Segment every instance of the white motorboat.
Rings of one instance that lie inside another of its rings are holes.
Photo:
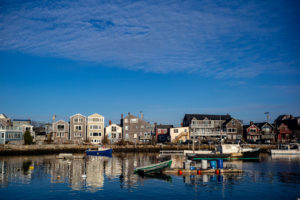
[[[272,149],[271,152],[272,155],[299,155],[300,157],[300,144],[298,143],[290,143],[292,144],[282,145],[281,145],[279,149]]]

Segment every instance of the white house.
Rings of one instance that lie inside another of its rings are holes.
[[[110,125],[105,128],[105,133],[108,137],[108,138],[111,143],[115,143],[121,140],[122,140],[122,127],[116,124],[112,124],[110,120],[109,123]]]

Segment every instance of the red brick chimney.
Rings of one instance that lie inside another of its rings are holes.
[[[121,114],[121,119],[123,119],[123,114]]]
[[[183,127],[183,122],[181,122],[181,127]]]
[[[110,119],[109,121],[109,125],[111,125],[112,124]]]

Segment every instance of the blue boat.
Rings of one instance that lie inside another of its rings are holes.
[[[111,157],[112,155],[112,149],[110,148],[99,147],[98,150],[90,150],[90,149],[85,151],[86,153],[86,155],[91,156],[106,156]]]

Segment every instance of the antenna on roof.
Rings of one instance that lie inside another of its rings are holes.
[[[269,112],[265,112],[264,114],[265,114],[267,118],[267,122],[269,123]]]

